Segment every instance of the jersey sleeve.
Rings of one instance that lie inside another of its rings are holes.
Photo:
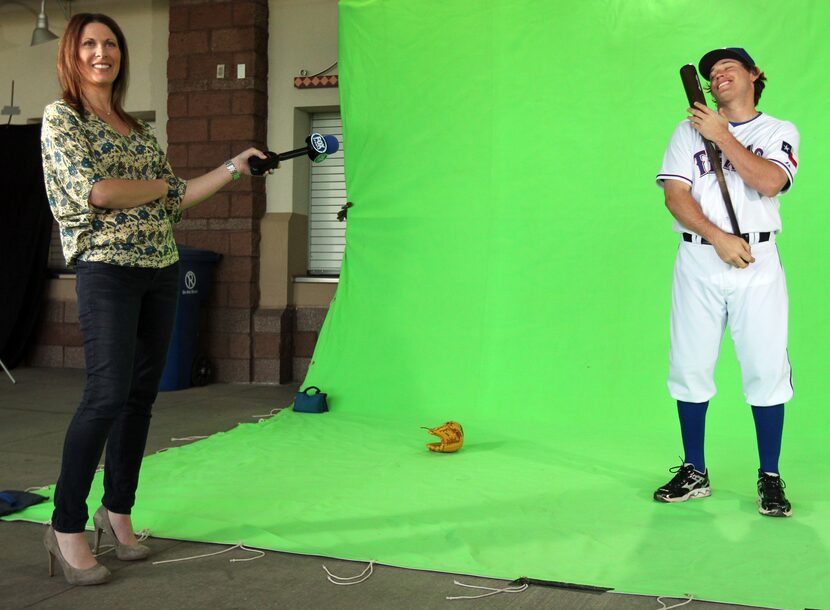
[[[794,124],[784,121],[780,128],[776,129],[766,147],[763,157],[768,160],[782,167],[787,175],[788,183],[782,188],[781,193],[789,191],[798,168],[798,153],[800,142],[800,135]]]
[[[663,188],[665,180],[676,180],[686,183],[690,188],[693,184],[693,157],[691,131],[688,121],[683,121],[677,126],[672,135],[664,155],[661,167],[656,178],[657,186]]]

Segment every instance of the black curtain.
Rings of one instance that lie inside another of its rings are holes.
[[[46,285],[50,237],[53,220],[45,191],[40,150],[40,125],[0,125],[0,358],[11,369],[20,363],[31,346],[43,300],[43,293]]]

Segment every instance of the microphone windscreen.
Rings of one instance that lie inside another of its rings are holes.
[[[326,154],[331,155],[335,153],[339,150],[339,143],[336,137],[331,135],[325,135],[324,137],[326,144]]]

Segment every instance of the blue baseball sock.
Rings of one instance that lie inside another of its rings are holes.
[[[686,402],[678,400],[677,404],[685,456],[684,462],[692,465],[700,472],[705,472],[706,468],[704,454],[705,418],[709,402],[696,403]]]
[[[778,474],[778,463],[781,447],[784,417],[784,404],[761,407],[752,406],[752,410],[756,428],[756,432],[760,462],[760,470],[764,472]]]

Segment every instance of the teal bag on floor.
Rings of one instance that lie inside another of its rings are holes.
[[[319,388],[315,386],[310,386],[303,390],[295,392],[294,411],[306,413],[322,413],[328,411],[328,406],[326,400],[327,394],[321,392]],[[313,390],[317,391],[314,393],[309,393]]]

